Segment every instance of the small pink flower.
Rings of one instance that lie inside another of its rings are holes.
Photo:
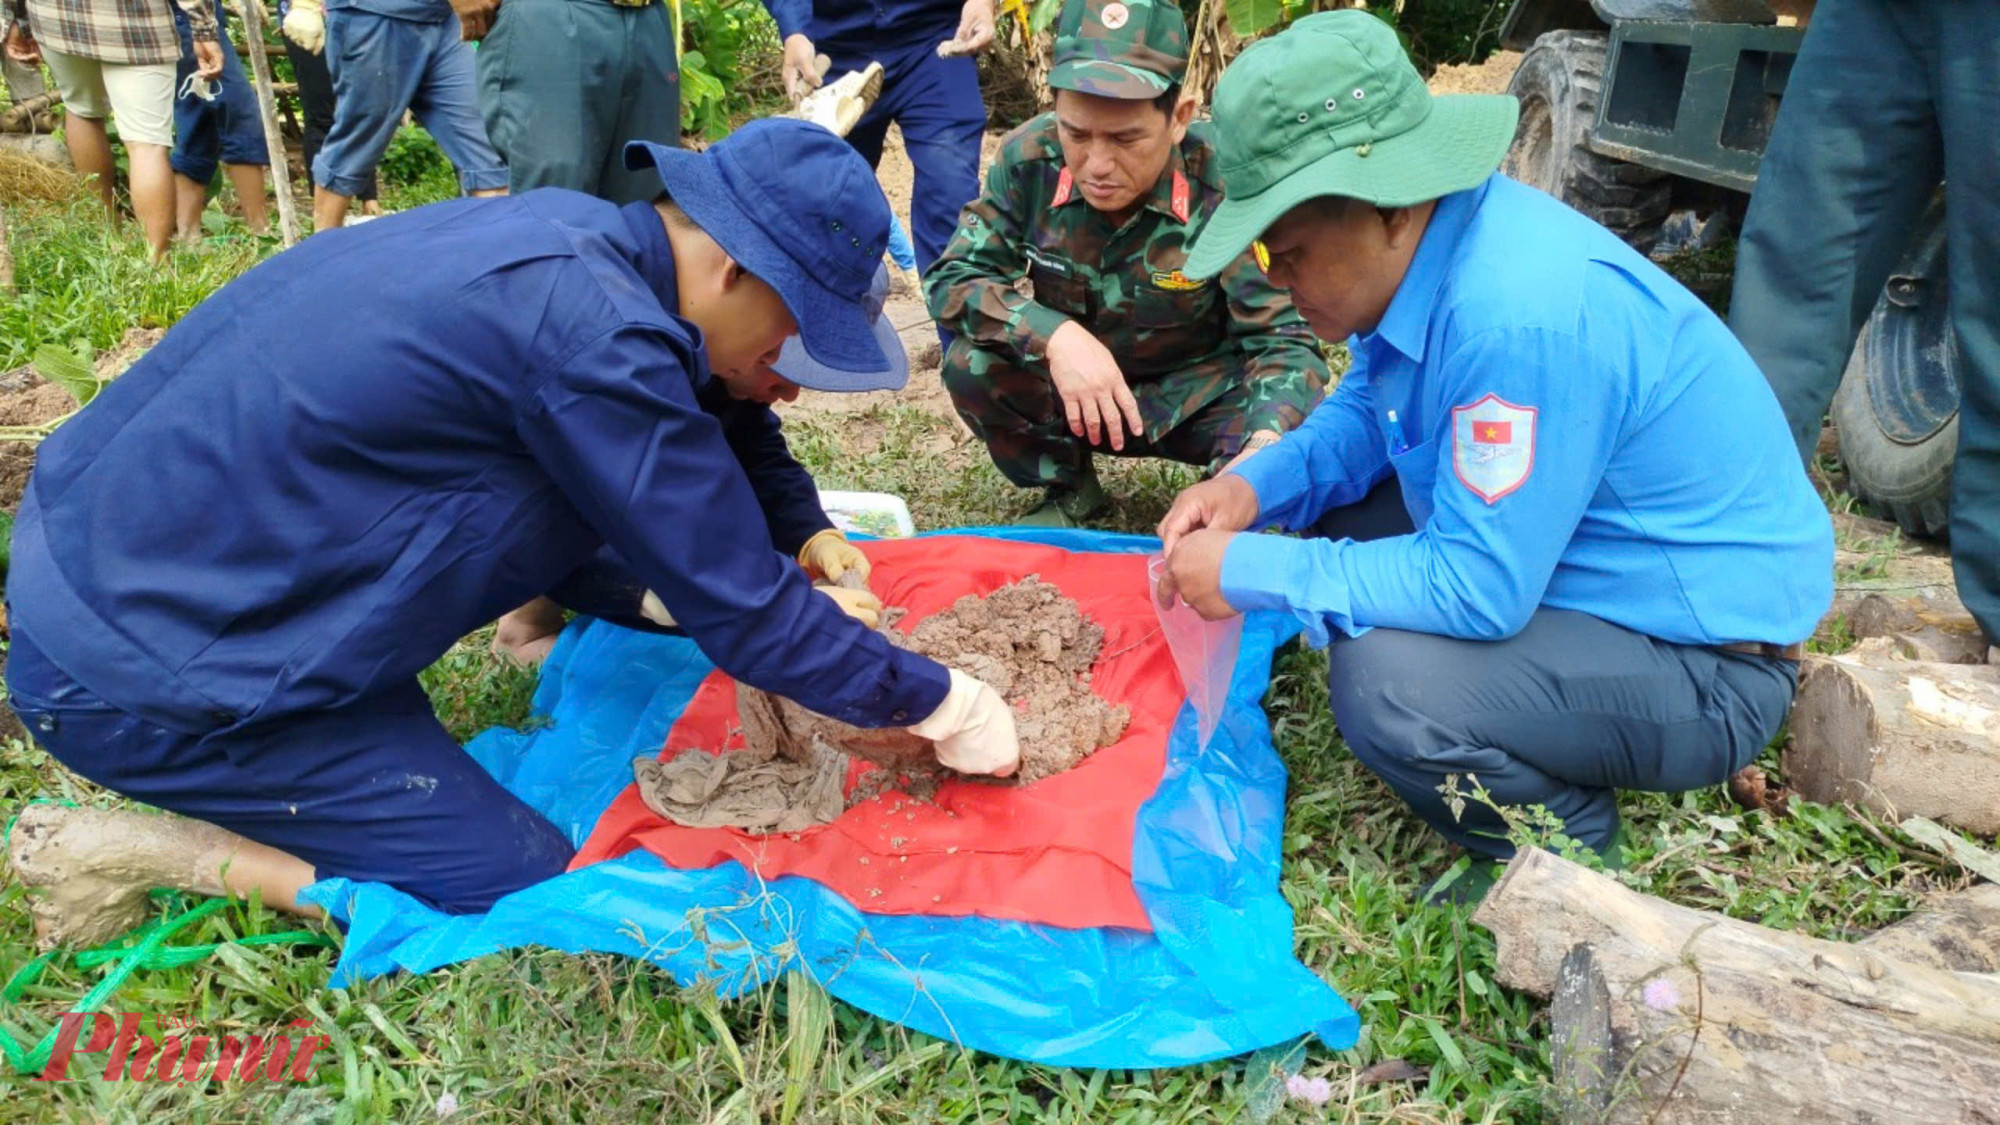
[[[445,1092],[438,1097],[436,1104],[436,1114],[441,1119],[451,1116],[456,1113],[459,1108],[459,1100],[453,1092]]]
[[[1657,1011],[1671,1011],[1678,1007],[1681,1002],[1681,996],[1672,981],[1664,977],[1658,977],[1647,982],[1642,991],[1642,999],[1645,1005]]]
[[[1307,1078],[1302,1075],[1292,1075],[1287,1078],[1286,1088],[1289,1095],[1317,1107],[1326,1105],[1332,1096],[1332,1090],[1330,1080],[1324,1077]]]

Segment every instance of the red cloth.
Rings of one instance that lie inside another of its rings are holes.
[[[832,889],[863,911],[881,914],[974,915],[1074,928],[1114,926],[1151,931],[1130,878],[1136,811],[1154,793],[1164,767],[1168,734],[1185,695],[1148,597],[1143,555],[1087,553],[1003,540],[953,536],[863,543],[874,567],[870,585],[887,605],[908,607],[904,630],[967,594],[983,594],[1032,574],[1058,587],[1106,631],[1091,683],[1098,693],[1131,709],[1131,724],[1119,742],[1098,751],[1077,768],[1027,786],[1001,786],[953,778],[942,785],[933,804],[915,802],[896,790],[850,809],[833,823],[793,835],[755,836],[736,829],[685,829],[650,812],[630,785],[607,810],[571,865],[573,869],[643,847],[677,868],[698,869],[735,859],[768,879],[804,875]],[[733,681],[716,671],[704,682],[667,738],[663,759],[693,747],[715,752],[741,744]]]

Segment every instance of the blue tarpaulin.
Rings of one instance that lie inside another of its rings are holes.
[[[420,972],[502,949],[527,946],[617,952],[659,963],[684,984],[707,982],[727,997],[802,969],[847,1003],[920,1031],[998,1055],[1054,1065],[1113,1068],[1174,1066],[1233,1056],[1314,1033],[1331,1049],[1353,1046],[1359,1019],[1331,987],[1293,957],[1292,912],[1278,890],[1286,776],[1261,708],[1273,654],[1299,627],[1287,614],[1259,613],[1247,617],[1222,723],[1207,748],[1197,748],[1195,712],[1184,704],[1171,734],[1164,776],[1138,814],[1132,878],[1154,932],[1117,928],[1073,929],[980,918],[867,914],[812,880],[792,876],[766,882],[732,861],[705,870],[676,870],[643,850],[564,874],[504,898],[487,915],[445,916],[384,885],[326,878],[304,892],[349,927],[334,986],[402,970]],[[547,719],[529,731],[489,730],[467,747],[483,766],[580,843],[631,778],[631,759],[655,754],[711,666],[691,642],[579,619],[566,630],[547,663],[532,708]],[[1142,553],[1158,550],[1158,539],[1098,532],[983,528],[949,532],[1019,539],[1083,552]]]

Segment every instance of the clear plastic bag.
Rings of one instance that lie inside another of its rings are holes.
[[[1206,749],[1222,717],[1239,651],[1243,622],[1241,614],[1219,621],[1205,620],[1190,606],[1176,597],[1174,606],[1162,607],[1154,596],[1152,602],[1189,701],[1195,708],[1199,748]],[[1149,592],[1156,589],[1166,566],[1163,555],[1155,554],[1148,557]]]

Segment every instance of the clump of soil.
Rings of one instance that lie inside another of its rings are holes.
[[[843,810],[897,788],[917,800],[929,800],[946,771],[936,761],[934,744],[902,728],[864,729],[829,719],[779,696],[739,686],[738,707],[746,748],[717,755],[691,749],[666,762],[635,759],[635,774],[644,803],[660,816],[691,827],[735,826],[758,832],[788,832],[834,820]],[[968,595],[917,625],[907,636],[892,627],[900,613],[885,614],[880,630],[890,642],[956,667],[988,683],[1014,708],[1023,759],[1013,782],[1023,785],[1066,770],[1121,737],[1130,721],[1129,708],[1112,705],[1090,689],[1091,671],[1103,646],[1104,628],[1084,618],[1077,603],[1032,575],[983,597]],[[840,790],[852,755],[877,764],[843,799]]]
[[[1016,780],[1024,785],[1074,767],[1096,750],[1117,741],[1130,721],[1129,709],[1112,705],[1090,689],[1090,670],[1102,649],[1103,627],[1085,619],[1075,601],[1033,575],[984,596],[966,595],[942,612],[923,620],[906,636],[884,622],[883,634],[893,643],[959,669],[989,684],[1014,708],[1023,759]],[[937,772],[933,744],[903,728],[863,729],[821,716],[780,697],[744,688],[738,694],[746,744],[754,748],[775,747],[779,754],[796,761],[810,761],[815,746],[827,746],[912,775]]]

